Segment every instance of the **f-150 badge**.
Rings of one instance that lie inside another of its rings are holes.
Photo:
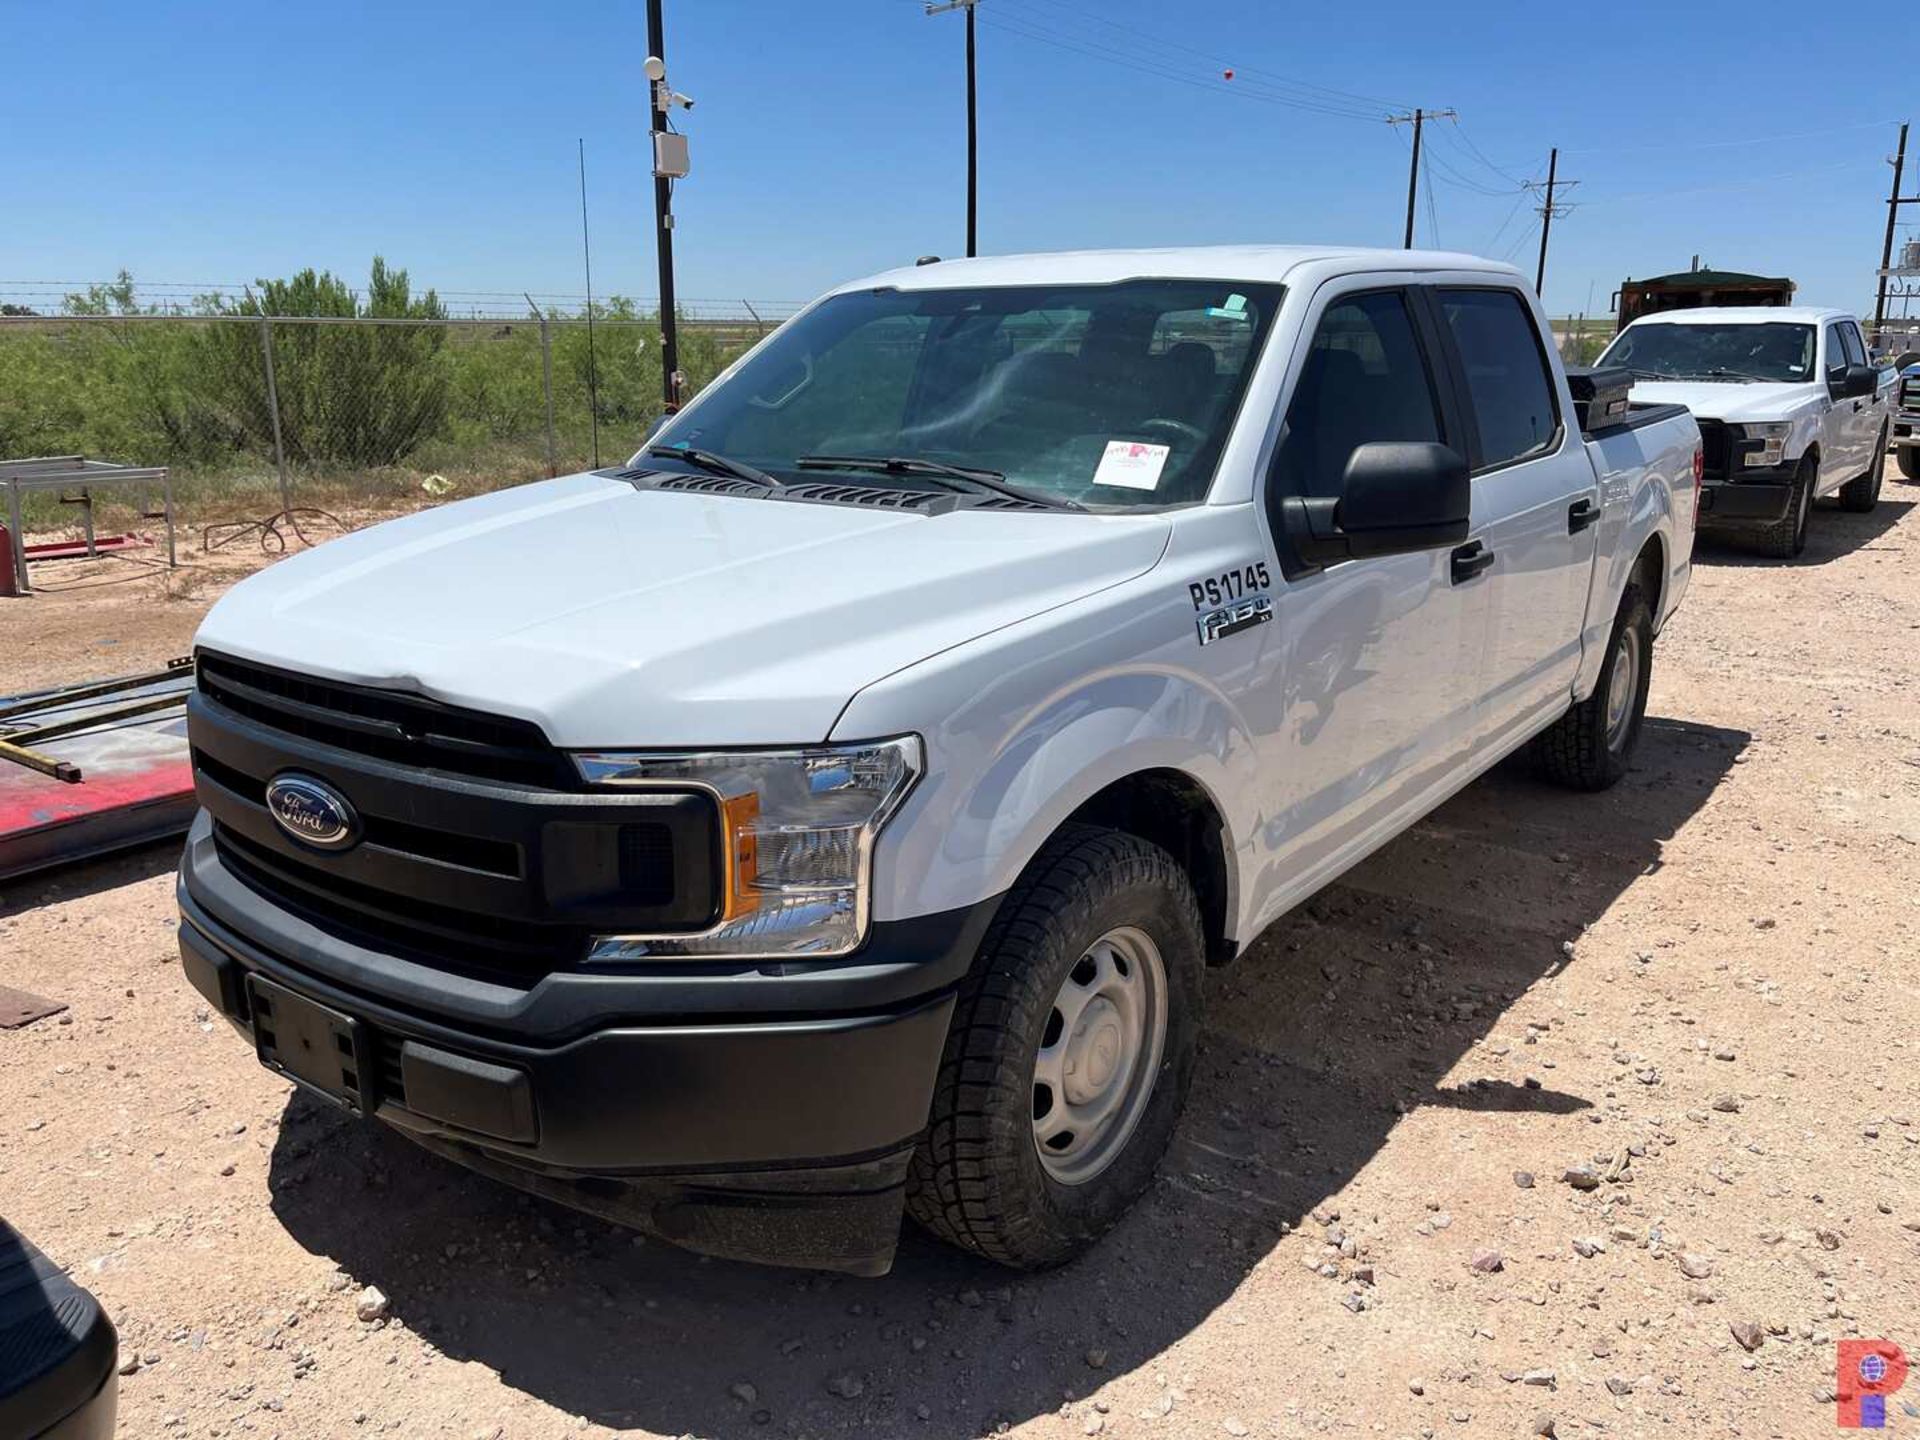
[[[1273,617],[1270,599],[1266,593],[1257,593],[1196,616],[1199,644],[1205,646],[1253,627],[1270,622]]]

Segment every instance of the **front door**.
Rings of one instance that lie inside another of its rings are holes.
[[[1856,405],[1865,406],[1863,402],[1835,391],[1850,362],[1843,329],[1837,322],[1824,326],[1822,372],[1827,381],[1829,401],[1821,427],[1823,453],[1819,469],[1818,493],[1827,493],[1864,469],[1864,458],[1860,453],[1866,446],[1857,436]]]
[[[1465,721],[1478,678],[1461,674],[1469,648],[1471,591],[1451,585],[1449,548],[1347,561],[1278,581],[1275,606],[1285,648],[1258,770],[1263,793],[1262,869],[1252,901],[1260,925],[1389,836],[1453,774],[1466,748]],[[1306,350],[1294,358],[1280,441],[1267,483],[1269,497],[1337,495],[1353,449],[1370,441],[1459,441],[1437,383],[1436,337],[1410,289],[1355,276],[1325,286],[1308,318]]]

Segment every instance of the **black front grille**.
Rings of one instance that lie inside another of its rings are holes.
[[[1729,439],[1725,425],[1720,421],[1709,419],[1697,419],[1703,446],[1703,471],[1705,478],[1726,479],[1729,473]]]
[[[533,726],[390,693],[304,678],[218,656],[202,656],[200,689],[187,708],[199,803],[212,815],[217,854],[235,878],[282,910],[349,945],[525,986],[547,973],[579,965],[594,935],[695,932],[712,923],[718,906],[719,828],[712,796],[697,791],[589,790],[568,759]],[[282,829],[266,802],[270,782],[289,771],[335,790],[358,818],[357,838],[340,850],[316,847]]]
[[[480,778],[554,788],[580,789],[577,771],[533,723],[444,705],[421,697],[321,680],[201,651],[196,664],[200,691],[238,714],[287,733],[392,762]]]
[[[508,921],[420,901],[341,878],[318,863],[295,860],[215,821],[215,847],[224,866],[251,889],[319,929],[359,946],[440,968],[527,983],[545,973],[570,966],[584,954],[588,934],[577,926]]]

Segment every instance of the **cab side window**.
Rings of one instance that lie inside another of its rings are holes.
[[[1845,340],[1843,327],[1838,324],[1828,325],[1826,334],[1827,348],[1825,367],[1827,374],[1831,377],[1837,377],[1850,362]]]
[[[1869,364],[1862,339],[1856,326],[1850,322],[1845,322],[1840,328],[1845,349],[1847,364],[1852,365],[1864,365]]]
[[[1430,370],[1420,345],[1404,291],[1390,290],[1343,296],[1328,306],[1318,323],[1287,411],[1286,425],[1273,476],[1281,495],[1307,497],[1339,496],[1347,463],[1356,447],[1371,442],[1438,442],[1444,438]]]
[[[1530,308],[1518,294],[1505,289],[1442,289],[1436,293],[1465,372],[1480,440],[1477,468],[1482,470],[1524,459],[1551,448],[1560,430],[1553,381]]]

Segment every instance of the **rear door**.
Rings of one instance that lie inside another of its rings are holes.
[[[1435,284],[1428,292],[1448,346],[1452,374],[1469,428],[1467,454],[1473,469],[1474,562],[1486,567],[1463,585],[1483,587],[1479,704],[1469,726],[1473,750],[1499,749],[1569,702],[1578,663],[1601,504],[1596,477],[1575,424],[1560,372],[1548,357],[1538,305],[1518,287],[1481,278],[1470,284]]]

